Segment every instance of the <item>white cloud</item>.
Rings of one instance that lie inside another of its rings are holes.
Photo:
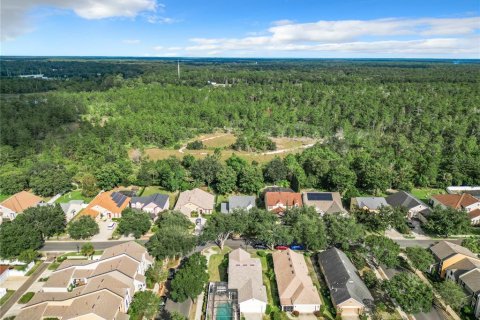
[[[181,21],[173,18],[161,16],[151,15],[147,17],[147,21],[150,23],[155,24],[171,24],[176,23]]]
[[[191,54],[203,55],[210,52],[225,51],[235,55],[247,52],[289,52],[293,51],[335,53],[335,52],[395,55],[449,55],[480,56],[480,38],[476,35],[476,31],[480,30],[479,17],[445,19],[433,18],[406,19],[396,18],[369,20],[355,20],[321,21],[310,23],[294,23],[290,21],[277,21],[268,30],[267,35],[238,38],[195,38],[189,39],[193,44],[184,48]]]
[[[157,51],[163,50],[164,47],[162,46],[156,46],[152,48]]]
[[[126,40],[122,40],[123,43],[128,44],[139,44],[141,41],[137,39],[124,39]]]
[[[296,23],[292,20],[286,19],[281,20],[273,21],[271,24],[275,26],[280,26],[292,24]]]
[[[140,13],[145,11],[156,12],[158,8],[160,11],[164,6],[158,3],[154,0],[3,0],[1,11],[1,40],[10,40],[22,34],[34,29],[28,22],[27,16],[31,10],[42,6],[46,6],[68,10],[72,10],[76,14],[82,18],[91,20],[118,17],[134,18]]]

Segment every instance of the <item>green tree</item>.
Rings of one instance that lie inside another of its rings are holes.
[[[45,197],[53,196],[59,193],[63,193],[71,189],[71,182],[72,176],[63,165],[47,164],[38,164],[32,170],[30,174],[30,180],[29,184],[35,193]]]
[[[332,190],[340,192],[342,195],[346,191],[353,188],[357,181],[357,177],[354,171],[352,171],[347,165],[342,164],[332,167],[328,173],[328,183],[331,189]]]
[[[253,194],[259,192],[264,185],[264,183],[261,171],[257,166],[249,166],[251,167],[246,167],[244,171],[240,173],[238,185],[239,189],[242,193],[249,194]]]
[[[190,256],[183,266],[179,269],[171,283],[171,296],[174,301],[183,302],[189,298],[193,301],[203,290],[208,281],[209,278],[207,270],[207,261],[205,257],[199,253],[195,253]]]
[[[193,223],[182,213],[178,211],[164,211],[159,214],[157,219],[155,223],[159,228],[173,227],[177,227],[181,230],[187,231],[194,228]]]
[[[28,264],[36,259],[38,256],[39,255],[37,251],[32,249],[28,249],[23,251],[22,251],[18,257],[18,261],[19,260]]]
[[[323,218],[326,227],[328,243],[331,245],[340,245],[344,250],[348,249],[350,245],[356,243],[364,237],[365,232],[361,224],[358,224],[356,220],[353,216],[344,216],[336,214],[326,214]]]
[[[327,244],[325,224],[319,215],[313,207],[303,207],[299,208],[294,208],[287,210],[283,219],[286,226],[290,226],[290,231],[296,243],[304,245],[307,250],[316,250],[325,249]]]
[[[277,156],[272,160],[268,163],[266,165],[264,169],[264,177],[266,182],[276,183],[277,182],[288,179],[287,178],[288,173],[288,169],[280,157]]]
[[[370,212],[369,210],[361,209],[354,209],[353,213],[359,223],[363,224],[368,231],[376,232],[380,233],[385,231],[390,225],[389,216],[387,210],[389,210],[384,208],[386,207],[382,207],[378,212]]]
[[[0,174],[0,192],[3,194],[14,194],[21,191],[26,189],[28,186],[28,181],[26,173],[21,170],[12,168],[5,168],[10,171],[7,171]]]
[[[207,155],[204,159],[198,160],[194,163],[190,171],[193,177],[197,180],[203,182],[209,187],[216,178],[217,174],[221,169],[222,167],[217,157],[209,155]]]
[[[478,254],[479,252],[480,254],[480,236],[470,236],[472,237],[465,238],[462,242],[462,246],[467,248],[473,252]]]
[[[403,272],[396,275],[390,280],[384,281],[383,285],[390,297],[396,300],[397,302],[404,311],[408,313],[428,312],[432,309],[433,293],[430,287],[421,281],[416,275]]]
[[[237,177],[235,170],[228,166],[222,166],[216,177],[215,186],[216,191],[221,194],[227,194],[232,192],[236,189]]]
[[[150,291],[139,291],[134,294],[133,299],[128,310],[128,314],[134,319],[150,319],[154,317],[158,311],[158,306],[160,302],[160,298],[154,292]]]
[[[458,311],[468,303],[468,297],[462,287],[453,281],[449,280],[445,280],[441,282],[435,283],[435,289],[440,295],[448,306],[449,304],[454,310]]]
[[[198,140],[195,140],[195,141],[187,143],[186,148],[186,149],[191,150],[200,150],[205,148],[205,147],[202,141]]]
[[[81,216],[80,218],[73,221],[68,225],[67,231],[71,238],[76,240],[81,239],[87,239],[99,233],[99,227],[96,221],[90,216]]]
[[[3,258],[12,258],[16,257],[24,251],[31,249],[35,250],[40,248],[43,244],[43,240],[41,232],[34,227],[34,221],[22,214],[12,221],[13,222],[7,221],[3,222],[0,228],[0,256]]]
[[[170,191],[182,190],[184,186],[185,182],[186,172],[180,161],[174,157],[170,157],[164,160],[160,160],[156,162],[157,177],[158,181],[153,181],[157,184]]]
[[[95,173],[95,177],[97,181],[97,185],[104,190],[110,190],[120,185],[125,178],[124,174],[117,163],[107,163],[99,168]]]
[[[396,267],[399,263],[398,256],[400,252],[400,247],[397,243],[390,239],[384,236],[370,235],[365,239],[365,244],[369,250],[380,262],[385,264],[387,267],[391,268]]]
[[[412,263],[414,267],[415,268],[421,271],[427,271],[431,265],[435,263],[435,261],[433,255],[427,250],[423,248],[419,247],[407,247],[406,252],[409,259]]]
[[[230,214],[216,214],[211,217],[207,222],[202,232],[201,239],[207,241],[214,241],[223,251],[224,244],[227,239],[234,233],[242,234],[246,229],[245,218],[245,214],[241,211],[236,211]]]
[[[83,175],[81,179],[82,195],[86,197],[93,197],[97,195],[99,191],[97,185],[97,181],[94,175],[87,173],[87,174]]]
[[[170,314],[170,320],[186,320],[188,319],[177,312],[175,310],[174,312]]]
[[[465,234],[470,226],[470,221],[467,212],[462,210],[458,210],[450,208],[442,208],[438,206],[433,209],[432,213],[428,215],[427,222],[424,226],[425,230],[430,233],[447,237],[453,234]]]
[[[87,257],[92,257],[94,255],[95,251],[94,246],[90,243],[86,243],[82,245],[81,250],[82,255],[86,256]]]
[[[374,271],[373,271],[369,269],[365,271],[364,270],[362,277],[365,284],[369,289],[374,289],[379,283]]]
[[[147,213],[135,210],[136,209],[127,208],[122,211],[122,216],[118,225],[118,232],[123,235],[128,236],[131,234],[137,239],[143,235],[147,233],[151,226],[151,221],[150,217]]]
[[[48,238],[62,233],[65,231],[66,223],[66,217],[59,203],[54,205],[49,205],[34,207],[28,209],[24,211],[22,215],[24,216],[32,222],[34,228],[40,232],[43,238]]]

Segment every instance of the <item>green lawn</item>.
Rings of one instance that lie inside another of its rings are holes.
[[[37,260],[39,261],[36,261],[34,266],[24,275],[29,276],[34,273],[37,268],[43,263],[41,260]]]
[[[273,265],[273,261],[271,253],[268,253],[264,256],[259,256],[257,250],[256,255],[261,261],[263,277],[263,281],[266,288],[267,293],[268,305],[280,307],[280,303],[274,270]]]
[[[60,265],[60,263],[58,262],[54,262],[52,263],[48,266],[48,270],[56,270]]]
[[[1,202],[6,199],[10,197],[10,195],[2,194],[0,194],[0,202]]]
[[[319,276],[315,270],[313,263],[312,258],[308,256],[304,256],[305,260],[309,273],[314,285],[317,289],[323,305],[326,307],[323,313],[323,316],[328,319],[335,319],[335,309],[332,303],[326,283],[322,286]]]
[[[82,196],[81,191],[82,190],[76,190],[67,193],[63,195],[58,199],[54,202],[59,203],[66,203],[72,200],[82,200],[86,203],[88,203],[94,198],[86,197]]]
[[[443,194],[447,192],[443,189],[435,188],[416,188],[412,189],[411,194],[420,200],[426,203],[428,203],[428,202],[432,195],[439,194]]]
[[[0,301],[0,306],[1,306],[9,300],[12,295],[13,295],[15,291],[13,290],[7,290],[7,291],[6,295],[1,298]]]
[[[223,250],[217,253],[210,256],[208,267],[209,277],[209,281],[214,282],[223,281],[227,281],[228,257],[228,253],[232,250],[228,247],[224,247]]]
[[[170,208],[171,209],[173,209],[174,205],[175,205],[178,194],[178,192],[170,192],[158,186],[148,186],[150,187],[145,187],[143,191],[138,195],[144,196],[148,196],[157,193],[164,194],[169,196]]]
[[[25,304],[29,302],[33,297],[36,294],[33,292],[28,292],[24,294],[18,301],[19,304]]]

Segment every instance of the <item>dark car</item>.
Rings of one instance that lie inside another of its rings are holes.
[[[262,250],[266,250],[269,248],[264,244],[260,243],[256,243],[251,246],[255,249]]]
[[[172,280],[174,277],[176,270],[174,268],[170,268],[168,272],[167,280]]]
[[[415,229],[415,224],[411,221],[407,221],[407,226],[411,229]]]
[[[290,249],[295,250],[305,250],[304,246],[302,245],[294,244],[290,246]]]
[[[275,246],[275,249],[278,250],[285,250],[289,249],[289,247],[284,245],[279,245]]]

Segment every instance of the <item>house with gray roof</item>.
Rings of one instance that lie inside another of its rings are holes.
[[[317,212],[322,216],[325,214],[337,214],[335,213],[345,214],[346,212],[342,204],[341,196],[339,192],[305,192],[302,194],[303,206],[310,206],[314,207]]]
[[[168,210],[170,205],[169,201],[169,197],[168,195],[156,193],[148,196],[140,197],[132,197],[130,203],[130,207],[132,208],[141,210],[150,214],[153,220],[155,219],[159,213],[163,211]]]
[[[426,223],[426,218],[431,212],[430,207],[409,193],[404,191],[399,191],[390,195],[385,198],[386,202],[392,207],[396,208],[401,207],[407,209],[407,218],[411,219],[412,218],[418,218]]]
[[[60,203],[61,208],[65,214],[67,222],[71,220],[74,216],[87,206],[87,204],[82,200],[72,200],[66,203]]]
[[[474,310],[474,314],[477,319],[480,319],[480,269],[472,269],[471,271],[460,276],[459,280],[459,284],[464,288],[467,293],[471,298],[470,302],[472,307]]]
[[[390,206],[385,199],[386,198],[380,197],[356,197],[351,199],[351,203],[350,210],[359,209],[367,210],[371,212],[379,212],[380,208],[383,207],[388,207]]]
[[[356,269],[344,252],[336,248],[331,248],[318,254],[318,263],[325,277],[330,293],[332,301],[337,310],[337,314],[340,314],[342,318],[353,318],[357,317],[370,309],[374,300],[371,294],[359,276]]]
[[[254,196],[230,196],[228,202],[221,203],[221,212],[224,213],[231,213],[236,209],[250,210],[251,209],[255,207],[256,207],[256,197]]]

